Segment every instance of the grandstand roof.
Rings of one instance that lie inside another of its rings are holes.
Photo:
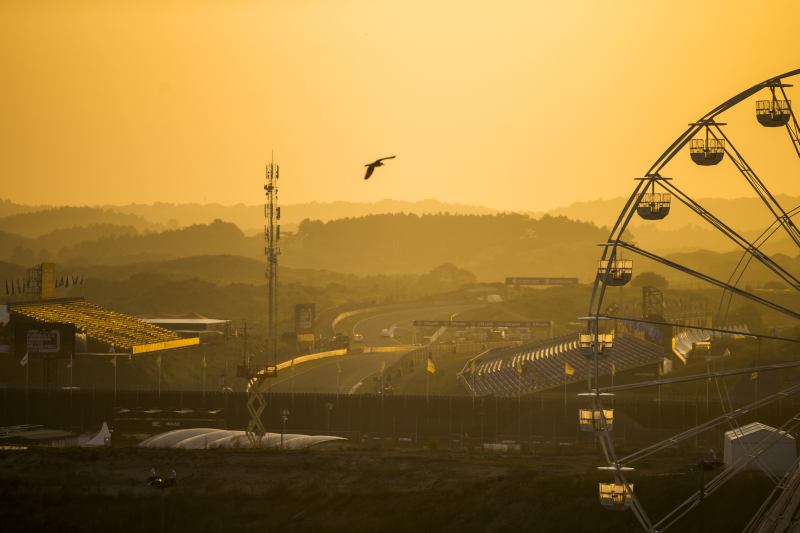
[[[63,299],[9,304],[10,312],[42,323],[72,324],[91,339],[110,345],[115,349],[130,350],[132,354],[138,354],[198,344],[199,338],[181,338],[174,332],[140,320],[132,316],[103,308],[82,299]]]

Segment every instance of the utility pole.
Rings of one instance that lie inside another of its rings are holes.
[[[264,207],[265,225],[264,229],[265,251],[267,262],[266,276],[267,280],[267,311],[266,356],[265,366],[262,370],[252,373],[248,382],[248,395],[247,406],[250,418],[246,433],[252,447],[260,447],[262,437],[266,431],[261,417],[266,405],[264,394],[264,387],[268,379],[276,376],[278,341],[277,291],[277,269],[280,252],[280,208],[278,204],[278,192],[279,166],[272,161],[266,167],[264,188],[266,199]]]

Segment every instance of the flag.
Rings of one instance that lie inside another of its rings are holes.
[[[386,368],[385,360],[383,360],[381,366],[380,371],[382,375],[385,372]]]
[[[726,347],[723,353],[723,356],[726,357],[731,355],[731,351]]]
[[[337,373],[340,374],[342,373],[342,368],[341,370],[340,362],[338,361],[336,361]]]
[[[26,351],[26,353],[22,359],[20,361],[20,365],[23,366],[23,367],[28,365],[29,359],[29,355]]]
[[[428,357],[426,369],[427,371],[428,372],[432,374],[436,373],[436,367],[433,360],[432,355],[429,355]]]
[[[616,367],[614,363],[611,363],[611,375],[613,378],[616,374]]]
[[[564,371],[565,375],[570,376],[574,375],[575,371],[574,367],[573,367],[567,362],[565,362]]]
[[[519,375],[522,375],[524,371],[522,364],[519,358],[515,362],[515,366],[514,364],[515,369]]]
[[[73,366],[73,359],[71,356],[66,366],[66,368],[70,368],[70,370]]]
[[[160,353],[159,353],[156,358],[156,363],[158,368],[160,369],[161,367],[162,361],[162,357]]]
[[[206,356],[204,353],[201,360],[201,368],[207,368],[207,365]]]
[[[751,373],[750,378],[752,380],[757,380],[759,376],[757,371]]]
[[[115,354],[111,359],[110,361],[112,365],[112,366],[116,367],[117,365],[117,357]]]

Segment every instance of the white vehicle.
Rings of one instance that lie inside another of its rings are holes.
[[[364,337],[363,334],[357,333],[353,335],[353,342],[362,342],[364,341]]]
[[[391,337],[391,334],[390,329],[386,328],[385,328],[381,330],[381,337]]]

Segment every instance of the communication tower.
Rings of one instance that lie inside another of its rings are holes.
[[[259,447],[265,431],[262,419],[262,414],[266,406],[264,391],[267,379],[277,376],[278,329],[277,300],[277,277],[278,257],[280,253],[280,209],[278,202],[279,165],[271,161],[266,167],[264,191],[267,199],[264,207],[265,225],[264,229],[265,251],[267,262],[266,276],[267,280],[267,321],[266,344],[266,359],[264,368],[252,374],[249,380],[247,407],[250,414],[250,419],[246,433],[252,447]]]

